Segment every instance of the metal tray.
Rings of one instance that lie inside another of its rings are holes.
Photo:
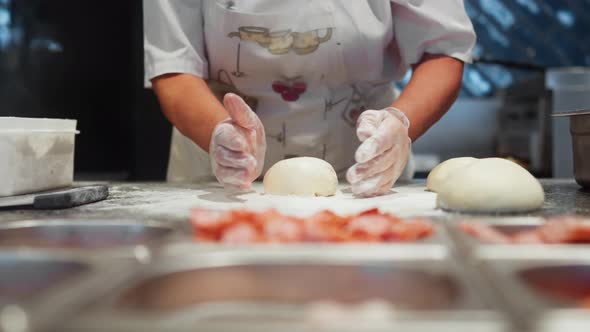
[[[553,114],[556,117],[562,117],[566,116],[570,118],[570,131],[572,138],[572,142],[574,165],[574,177],[579,185],[585,188],[590,188],[590,110],[587,109],[583,110]]]
[[[74,251],[81,251],[103,255],[105,250],[114,253],[115,251],[128,256],[136,246],[153,244],[164,241],[178,232],[173,226],[159,222],[151,221],[121,220],[74,219],[68,220],[61,219],[59,220],[29,220],[4,223],[0,225],[0,248],[21,248],[69,252]]]
[[[521,252],[518,258],[506,259],[501,258],[484,261],[479,263],[483,273],[488,276],[496,291],[500,295],[517,326],[522,331],[548,332],[559,331],[578,332],[587,331],[590,324],[590,309],[584,309],[576,302],[581,300],[581,296],[590,296],[590,249],[584,252],[545,247],[543,250]]]
[[[463,222],[485,223],[506,234],[510,234],[520,231],[533,229],[545,223],[544,219],[540,217],[511,217],[509,218],[473,218],[457,219],[447,224],[447,228],[461,254],[465,257],[473,257],[476,259],[489,259],[518,257],[523,252],[535,251],[540,250],[541,253],[545,253],[547,248],[577,251],[585,251],[590,249],[590,245],[584,244],[505,244],[490,243],[483,241],[464,232],[459,228],[459,224]]]
[[[570,116],[570,130],[572,137],[572,141],[574,161],[574,170],[575,178],[578,184],[585,188],[590,188],[590,114],[586,113],[587,114],[576,116]]]
[[[486,247],[511,246],[506,244],[489,243],[481,240],[462,231],[458,226],[462,223],[482,223],[493,227],[502,233],[509,234],[524,230],[529,230],[538,227],[544,223],[544,219],[540,217],[498,217],[494,218],[486,217],[466,217],[449,220],[446,226],[448,232],[459,250],[461,250],[469,255],[477,255],[480,250],[485,250]],[[523,246],[521,245],[513,245],[516,246]]]
[[[135,260],[123,260],[100,263],[96,260],[85,260],[75,256],[18,251],[0,251],[0,331],[12,332],[43,331],[50,331],[91,301],[113,290],[116,285],[123,283],[130,278],[139,266],[139,262]]]
[[[434,329],[446,331],[507,331],[507,326],[501,315],[491,309],[490,304],[477,293],[471,282],[450,258],[448,250],[441,246],[432,246],[430,250],[420,251],[405,246],[349,247],[328,246],[319,251],[317,247],[286,248],[276,251],[272,248],[252,248],[246,252],[238,249],[192,254],[163,259],[149,268],[141,279],[130,283],[126,289],[115,293],[67,326],[67,331],[84,331],[99,326],[105,330],[146,331],[236,331],[263,331],[270,330],[295,331],[314,331],[318,329],[313,318],[326,312],[322,327],[329,331],[387,330],[392,331],[430,331]],[[369,305],[373,309],[369,320],[354,316],[359,312],[351,309],[376,300],[380,301]],[[356,317],[342,325],[342,318]]]

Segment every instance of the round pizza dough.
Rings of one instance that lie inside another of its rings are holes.
[[[478,159],[471,157],[461,157],[447,160],[443,162],[434,168],[429,174],[427,178],[427,190],[434,192],[438,192],[440,187],[441,187],[449,174],[454,170],[472,163],[478,160]]]
[[[499,158],[479,159],[462,167],[457,168],[451,172],[438,190],[437,204],[441,209],[456,211],[482,213],[523,212],[535,210],[541,208],[544,202],[544,192],[540,182],[521,166],[508,160]]]
[[[299,157],[279,161],[266,172],[263,182],[265,193],[279,195],[319,196],[332,196],[336,194],[338,185],[338,179],[335,171],[331,164],[321,159],[309,157]]]

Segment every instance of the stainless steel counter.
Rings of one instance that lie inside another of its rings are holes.
[[[309,199],[305,205],[293,198],[286,200],[302,209],[318,209],[334,206],[339,213],[374,205],[401,215],[417,214],[432,217],[436,227],[435,236],[415,243],[347,244],[256,245],[239,247],[194,242],[188,219],[193,206],[230,207],[241,205],[263,207],[260,202],[286,206],[284,201],[258,194],[227,196],[218,184],[112,183],[108,200],[71,209],[58,211],[0,210],[0,332],[6,326],[26,323],[27,327],[18,331],[48,331],[56,327],[63,331],[276,331],[313,331],[318,323],[335,323],[350,315],[345,325],[330,326],[326,331],[458,331],[525,332],[587,331],[590,314],[577,303],[590,293],[590,247],[586,245],[495,245],[483,243],[458,232],[457,222],[468,220],[473,216],[447,213],[434,209],[435,194],[424,191],[424,182],[395,187],[391,195],[367,200],[352,199],[343,186],[341,197]],[[576,213],[590,216],[590,193],[582,190],[573,180],[542,180],[547,196],[543,210],[524,216],[476,216],[478,222],[506,223],[521,226],[533,226],[543,221],[538,216]],[[367,303],[360,307],[336,306],[323,300]],[[550,286],[553,279],[565,286],[563,299]],[[363,317],[369,317],[374,324],[362,326]],[[77,313],[74,308],[88,308]]]

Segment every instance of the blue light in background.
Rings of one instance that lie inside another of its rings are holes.
[[[482,57],[484,53],[483,48],[480,44],[477,44],[474,46],[473,53],[474,58],[478,58]]]
[[[478,37],[478,41],[473,54],[475,59],[492,60],[536,65],[544,67],[577,66],[590,66],[590,0],[465,0],[465,8],[475,27]],[[513,67],[476,64],[466,66],[463,83],[462,96],[472,96],[483,97],[493,95],[497,89],[507,88],[517,82],[538,78],[539,72]],[[399,87],[405,85],[411,73],[408,73]]]
[[[11,17],[10,13],[7,9],[1,8],[0,9],[0,26],[7,26],[9,25],[11,21]]]
[[[11,15],[8,9],[0,7],[0,50],[7,48],[11,40],[11,32],[9,28],[11,21]],[[0,0],[0,6],[4,6],[8,5],[8,0]]]
[[[464,87],[468,90],[470,94],[481,97],[488,95],[492,92],[492,86],[490,82],[483,77],[479,71],[472,67],[467,67],[464,73],[464,80],[465,84]]]
[[[0,26],[0,50],[7,48],[8,45],[11,40],[11,36],[10,31],[7,27],[3,26]]]
[[[572,12],[568,10],[562,9],[557,11],[556,16],[559,22],[564,26],[569,28],[573,26],[575,23],[575,18]]]
[[[506,88],[510,86],[514,82],[514,78],[512,73],[508,70],[501,66],[493,65],[488,65],[484,66],[478,66],[478,69],[486,75],[497,87],[502,88]]]
[[[54,40],[46,38],[34,38],[30,43],[29,47],[34,50],[46,50],[50,52],[51,53],[56,53],[63,52],[63,48],[61,44],[58,42]]]
[[[406,73],[402,80],[395,83],[395,85],[399,90],[403,90],[403,89],[409,82],[412,76],[413,71],[412,71],[411,67]]]
[[[540,9],[538,5],[535,1],[536,0],[516,0],[517,3],[528,10],[531,14],[537,15],[540,13]]]
[[[5,49],[8,45],[10,43],[11,37],[10,28],[9,30],[8,26],[11,20],[9,10],[2,8],[0,8],[0,49]]]
[[[47,49],[52,53],[56,53],[63,52],[63,48],[61,44],[55,41],[50,41],[47,46]]]
[[[506,8],[503,3],[498,0],[480,0],[480,4],[482,8],[500,24],[506,30],[512,27],[515,23],[515,18],[511,11]]]
[[[404,77],[400,83],[405,86],[410,80],[412,76],[413,72],[412,69],[409,69],[406,73]]]
[[[479,11],[469,2],[466,2],[464,3],[465,9],[469,17],[473,18],[479,15]]]
[[[501,32],[495,27],[494,26],[490,26],[488,32],[489,33],[491,38],[506,48],[510,47],[510,40]]]

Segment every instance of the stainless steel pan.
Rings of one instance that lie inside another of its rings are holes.
[[[555,117],[570,117],[570,130],[572,137],[574,164],[574,172],[576,181],[584,188],[590,188],[590,109],[586,109],[584,110],[580,110],[554,114]]]

